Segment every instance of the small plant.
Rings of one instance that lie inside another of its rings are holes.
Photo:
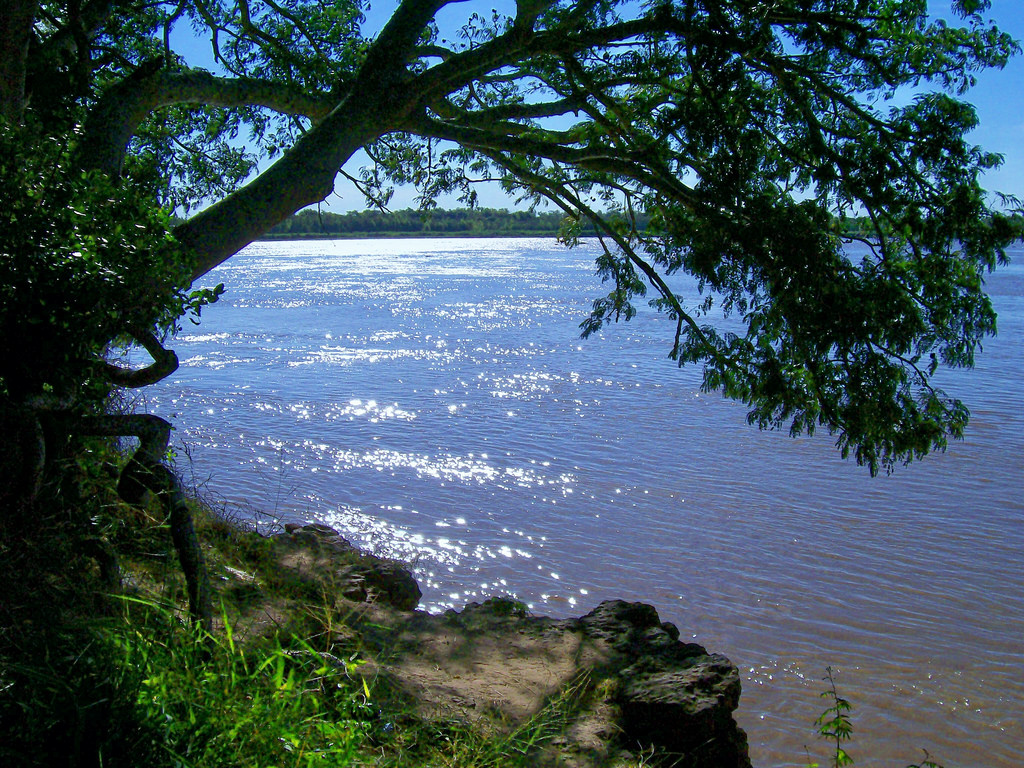
[[[814,720],[819,736],[832,742],[835,746],[830,760],[833,768],[854,765],[854,760],[845,749],[843,744],[852,738],[853,728],[849,713],[852,711],[852,705],[838,694],[832,669],[829,665],[824,679],[828,681],[828,689],[822,692],[821,697],[830,700],[830,705]],[[819,764],[813,763],[809,768],[815,768]]]
[[[512,616],[520,618],[525,618],[529,613],[528,607],[524,602],[509,596],[491,597],[486,603],[493,614],[501,616]]]
[[[905,768],[944,768],[941,764],[934,762],[931,758],[927,750],[923,750],[924,754],[924,757],[920,763],[910,764]]]
[[[819,695],[831,703],[815,720],[815,728],[819,736],[831,742],[833,746],[830,765],[834,768],[853,765],[854,761],[843,745],[852,739],[853,729],[850,715],[852,704],[838,694],[832,668],[828,666],[825,679],[828,683],[828,688]],[[908,764],[905,768],[943,768],[942,765],[932,760],[927,750],[923,750],[924,756],[920,763]],[[808,756],[807,768],[820,768],[820,764],[812,761]]]

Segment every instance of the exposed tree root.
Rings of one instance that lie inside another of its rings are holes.
[[[168,513],[172,538],[186,582],[189,598],[190,613],[193,619],[208,631],[212,631],[212,607],[209,581],[204,559],[185,494],[178,477],[163,463],[169,442],[172,425],[167,421],[152,414],[128,414],[91,417],[82,421],[81,432],[94,435],[138,437],[140,444],[122,472],[117,486],[118,494],[128,503],[136,504],[144,499],[147,492],[155,493]]]
[[[25,509],[35,501],[60,451],[58,447],[70,434],[138,438],[139,444],[120,476],[117,487],[118,495],[131,505],[141,503],[150,492],[159,499],[168,515],[172,538],[186,582],[191,618],[209,633],[212,629],[212,609],[209,580],[202,551],[194,526],[186,495],[178,478],[165,463],[172,427],[165,419],[149,414],[113,414],[83,415],[66,403],[37,402],[19,405],[0,401],[0,426],[8,437],[0,452],[0,468],[8,481],[0,490],[0,502],[10,509]],[[104,376],[115,386],[133,388],[150,385],[171,374],[179,366],[175,354],[161,345],[153,333],[132,327],[128,332],[153,358],[152,365],[139,369],[121,368],[104,361],[100,364]],[[118,581],[116,558],[96,540],[90,540],[90,547],[106,581]]]

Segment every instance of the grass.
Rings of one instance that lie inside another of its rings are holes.
[[[536,766],[541,751],[558,734],[585,684],[572,686],[529,722],[512,729],[457,722],[425,722],[385,683],[360,675],[361,640],[326,590],[276,572],[267,540],[231,525],[197,505],[195,512],[222,614],[211,636],[187,621],[184,586],[159,505],[139,510],[122,504],[113,492],[112,453],[96,446],[91,459],[69,467],[74,480],[21,516],[0,509],[0,580],[6,584],[0,609],[0,765],[180,768],[354,766],[465,768]],[[250,609],[269,600],[286,608],[280,623],[253,631]],[[123,587],[114,590],[101,564],[116,554]],[[254,577],[246,581],[231,575],[244,572]]]
[[[41,655],[23,654],[18,662],[8,657],[0,675],[0,763],[7,765],[138,766],[187,768],[193,766],[267,766],[290,767],[375,765],[399,768],[428,765],[467,768],[534,765],[537,752],[559,732],[580,686],[567,691],[527,723],[506,734],[457,722],[421,722],[404,703],[358,674],[358,653],[339,654],[327,639],[338,634],[330,625],[336,618],[328,607],[303,615],[309,636],[285,632],[243,643],[237,640],[226,606],[216,636],[205,635],[187,620],[181,606],[151,595],[117,597],[116,609],[50,636]]]
[[[128,693],[139,721],[159,725],[148,752],[163,752],[173,765],[218,766],[274,765],[281,766],[348,765],[365,739],[368,699],[348,674],[349,669],[315,652],[298,638],[289,638],[299,650],[287,650],[278,642],[247,651],[235,643],[229,624],[223,636],[208,638],[188,624],[182,624],[175,609],[134,600],[128,611],[137,614],[110,637],[120,654],[120,668],[132,670],[133,684]]]
[[[0,752],[6,765],[199,766],[279,766],[348,765],[364,739],[366,701],[345,674],[314,653],[292,653],[279,646],[245,652],[227,637],[203,638],[170,607],[134,599],[124,610],[124,616],[94,623],[76,639],[86,641],[80,648],[65,647],[62,655],[7,669],[9,686],[22,689],[16,703],[21,715],[18,734],[6,733]]]
[[[380,759],[374,764],[386,768],[415,768],[428,765],[437,768],[502,768],[506,766],[536,766],[544,759],[552,760],[548,748],[554,745],[590,693],[590,678],[585,673],[574,680],[548,701],[547,705],[527,721],[512,728],[501,727],[504,723],[494,723],[489,727],[478,723],[471,725],[463,721],[418,722],[399,716],[397,723],[383,729],[383,737],[377,737],[381,748]]]

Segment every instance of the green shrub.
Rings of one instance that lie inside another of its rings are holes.
[[[77,170],[69,148],[77,137],[41,135],[30,127],[13,128],[0,120],[0,395],[17,402],[47,394],[56,400],[101,401],[109,389],[95,367],[111,342],[128,339],[131,329],[173,331],[182,315],[199,313],[203,305],[217,299],[221,289],[188,291],[192,266],[170,234],[171,217],[126,181],[117,183],[100,173]]]

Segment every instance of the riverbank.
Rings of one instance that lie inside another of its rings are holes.
[[[327,526],[291,526],[269,537],[218,526],[210,545],[211,575],[225,612],[223,618],[241,645],[278,642],[282,632],[317,636],[324,656],[359,661],[349,672],[367,685],[369,695],[385,720],[394,711],[391,727],[418,732],[453,723],[499,738],[542,724],[531,755],[536,764],[585,767],[639,765],[657,754],[705,768],[749,768],[746,739],[732,717],[740,696],[740,674],[730,661],[695,644],[680,642],[677,628],[661,622],[653,606],[608,600],[580,618],[557,620],[529,615],[522,604],[501,597],[437,615],[415,610],[421,592],[409,571],[400,565],[359,551]],[[315,614],[320,627],[304,624]]]
[[[426,211],[411,209],[386,212],[374,209],[339,214],[320,210],[305,210],[272,228],[265,236],[270,239],[305,239],[310,237],[338,239],[353,238],[438,237],[554,237],[564,228],[564,212],[512,211],[481,208],[448,210],[438,209]],[[580,226],[592,234],[593,228],[588,225]]]
[[[534,616],[518,601],[501,596],[434,614],[417,610],[422,590],[404,565],[360,551],[327,525],[273,524],[271,535],[258,534],[244,519],[233,525],[201,505],[193,508],[217,608],[211,635],[189,621],[187,591],[158,500],[131,507],[117,499],[104,471],[81,499],[81,511],[97,510],[89,527],[69,528],[66,508],[41,516],[0,518],[0,582],[5,583],[0,624],[0,765],[131,767],[293,765],[476,768],[630,768],[665,765],[705,768],[750,768],[746,736],[733,717],[740,697],[740,675],[729,659],[679,639],[679,630],[644,603],[607,599],[577,619]],[[829,736],[836,721],[831,706],[819,724],[819,735]]]
[[[0,579],[5,585],[0,622],[0,764],[26,766],[251,766],[255,765],[483,768],[632,768],[683,763],[696,768],[750,768],[745,735],[732,717],[740,696],[740,675],[729,659],[679,639],[679,631],[647,604],[607,600],[577,619],[530,616],[524,604],[501,596],[435,615],[417,609],[422,590],[404,565],[361,551],[325,525],[272,524],[268,535],[242,519],[232,523],[200,503],[189,504],[204,554],[215,607],[210,633],[189,620],[187,590],[159,499],[149,498],[132,507],[119,499],[109,481],[116,476],[112,467],[81,479],[79,503],[74,508],[44,503],[33,517],[0,515]],[[68,519],[93,513],[90,525],[68,527]]]

